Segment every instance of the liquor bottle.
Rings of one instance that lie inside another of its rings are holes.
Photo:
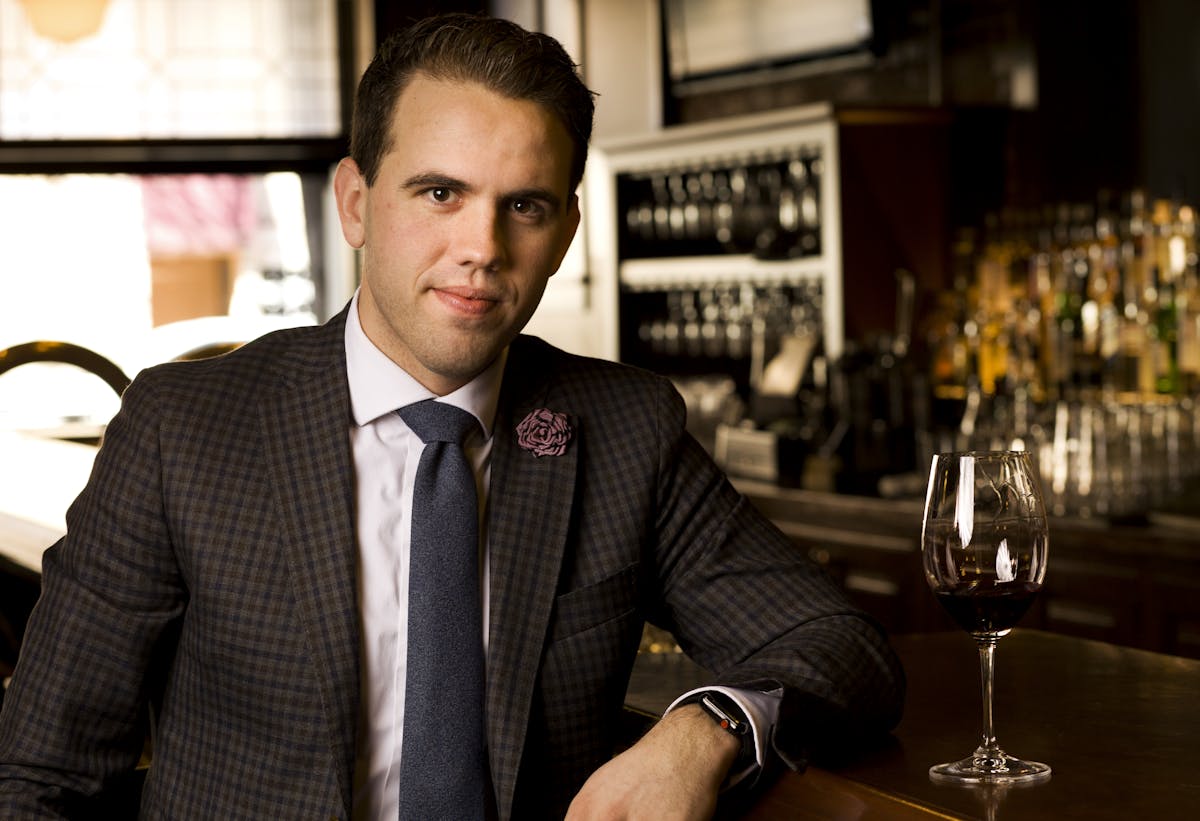
[[[1200,281],[1198,281],[1195,214],[1191,206],[1182,206],[1178,213],[1176,243],[1176,251],[1179,266],[1177,278],[1176,303],[1178,314],[1180,389],[1185,395],[1192,396],[1200,389],[1200,289]]]
[[[1101,370],[1101,387],[1104,394],[1110,396],[1120,391],[1119,364],[1123,300],[1122,295],[1122,273],[1120,267],[1120,243],[1118,235],[1118,219],[1106,199],[1101,205],[1096,222],[1095,242],[1090,252],[1093,276],[1093,295],[1098,307],[1098,329],[1097,352]]]
[[[1059,395],[1069,392],[1076,386],[1081,372],[1083,295],[1086,288],[1086,282],[1080,274],[1077,264],[1082,265],[1086,275],[1086,262],[1077,259],[1074,249],[1069,248],[1056,254],[1058,266],[1055,278],[1055,298],[1054,325],[1055,369],[1053,375],[1053,383]]]
[[[1079,321],[1075,343],[1077,372],[1074,376],[1075,385],[1090,393],[1099,387],[1102,368],[1100,349],[1100,303],[1106,286],[1098,264],[1099,248],[1096,239],[1094,209],[1090,204],[1080,203],[1071,208],[1071,229],[1073,241],[1072,284],[1078,289]]]
[[[1011,295],[1008,285],[1007,259],[997,245],[992,245],[979,263],[977,276],[978,288],[978,303],[976,307],[976,321],[979,332],[978,343],[978,371],[982,393],[989,395],[995,392],[996,384],[1006,376],[1010,338],[1010,329],[1007,318],[1010,313]]]
[[[1124,344],[1137,363],[1132,391],[1146,396],[1155,392],[1154,340],[1151,312],[1157,301],[1157,284],[1151,275],[1155,256],[1153,223],[1147,210],[1143,191],[1134,190],[1129,196],[1129,258],[1126,272],[1127,280],[1126,322]]]
[[[1154,272],[1159,275],[1152,333],[1153,364],[1155,379],[1154,385],[1156,392],[1160,394],[1173,395],[1179,392],[1178,341],[1178,322],[1174,283],[1169,271],[1157,272],[1157,265]]]
[[[1178,320],[1175,302],[1175,275],[1171,250],[1173,232],[1171,203],[1159,199],[1154,206],[1150,231],[1150,246],[1149,279],[1145,294],[1147,309],[1151,314],[1149,355],[1153,376],[1153,392],[1172,395],[1178,392],[1179,384],[1178,359]]]

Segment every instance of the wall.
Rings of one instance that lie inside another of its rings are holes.
[[[1200,97],[1200,5],[1193,0],[1143,0],[1138,4],[1139,18],[1136,46],[1140,68],[1134,93],[1140,104],[1132,113],[1141,124],[1139,175],[1149,190],[1159,196],[1175,197],[1195,205],[1200,204]]]

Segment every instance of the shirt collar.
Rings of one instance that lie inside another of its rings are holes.
[[[485,370],[461,388],[445,396],[438,397],[385,355],[365,334],[358,319],[358,290],[352,299],[345,327],[345,345],[348,381],[352,411],[356,425],[363,426],[388,413],[412,403],[432,398],[458,407],[474,415],[482,427],[485,441],[491,437],[508,347],[504,349]]]

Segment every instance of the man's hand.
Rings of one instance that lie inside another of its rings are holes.
[[[605,820],[694,821],[712,818],[719,789],[740,748],[738,740],[718,727],[699,705],[689,704],[672,711],[660,721],[636,744],[601,767],[588,779],[568,809],[567,821]]]

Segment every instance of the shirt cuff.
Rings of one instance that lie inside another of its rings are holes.
[[[711,692],[717,692],[733,700],[745,715],[749,722],[754,745],[755,761],[737,772],[731,772],[725,781],[727,789],[760,772],[765,765],[767,755],[778,718],[782,696],[782,689],[766,692],[751,689],[721,686],[707,686],[694,689],[676,698],[664,712],[664,716],[684,702],[700,694]]]

